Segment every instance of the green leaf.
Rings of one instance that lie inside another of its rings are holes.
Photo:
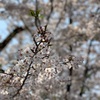
[[[36,15],[34,11],[35,10],[30,10],[29,15],[34,16],[35,18]]]
[[[0,69],[2,66],[2,64],[0,64]]]
[[[38,16],[40,14],[41,10],[37,10],[36,12],[36,16]]]
[[[39,16],[42,20],[44,17],[43,15],[39,15]]]
[[[44,16],[40,14],[41,10],[39,9],[35,11],[30,9],[29,15],[35,17],[35,18],[39,18],[43,19]]]

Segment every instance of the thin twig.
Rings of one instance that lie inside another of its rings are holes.
[[[50,0],[51,6],[50,12],[48,16],[47,17],[47,26],[49,24],[50,18],[54,8],[53,5],[53,0]]]

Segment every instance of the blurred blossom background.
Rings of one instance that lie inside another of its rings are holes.
[[[47,30],[52,33],[52,38],[51,45],[52,43],[51,54],[53,57],[49,58],[51,59],[58,60],[58,55],[60,59],[61,60],[67,58],[67,60],[70,55],[74,55],[74,57],[76,57],[71,59],[75,62],[70,65],[69,63],[69,68],[70,70],[73,64],[73,71],[69,70],[68,73],[67,73],[72,80],[70,84],[68,82],[67,88],[68,90],[68,84],[70,88],[68,91],[68,98],[70,99],[65,99],[63,96],[66,95],[62,93],[62,97],[61,96],[59,97],[60,91],[57,95],[56,93],[55,99],[51,96],[45,96],[49,93],[45,94],[46,93],[42,94],[41,99],[39,98],[35,100],[62,100],[74,100],[72,99],[79,100],[99,100],[100,98],[100,44],[100,0],[0,0],[0,71],[4,70],[5,71],[13,67],[19,57],[19,52],[17,52],[21,49],[27,51],[32,44],[33,46],[33,40],[32,36],[36,33],[37,33],[37,27],[39,26],[43,26],[47,25]],[[47,73],[51,72],[51,69],[46,68],[44,73],[43,75],[39,74],[39,78],[41,82],[42,78],[46,75],[44,74]],[[35,17],[30,15],[30,10],[37,11],[39,11],[38,16],[38,18]],[[82,58],[83,62],[80,64],[78,68],[77,69],[77,65]],[[60,65],[56,65],[57,61],[51,62],[56,64],[55,65],[60,66]],[[52,72],[54,76],[54,69],[53,70],[52,68]],[[76,63],[76,68],[75,66]],[[32,100],[34,99],[29,99]]]

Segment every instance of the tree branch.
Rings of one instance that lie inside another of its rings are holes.
[[[17,27],[12,31],[14,32],[11,32],[9,36],[1,43],[0,44],[0,51],[2,51],[13,38],[14,37],[19,33],[23,31],[25,29],[21,27]]]
[[[32,60],[29,65],[29,69],[28,67],[27,72],[25,77],[20,87],[17,91],[15,95],[13,95],[13,97],[17,96],[22,89],[29,75],[30,70],[31,68],[31,66],[33,62]]]
[[[88,78],[87,75],[89,70],[88,66],[89,60],[89,56],[91,52],[91,50],[90,50],[92,45],[93,37],[90,41],[88,49],[87,54],[86,62],[84,66],[85,66],[84,75],[84,79],[83,80],[81,89],[79,95],[82,96],[84,92],[85,84],[86,79]]]
[[[41,24],[41,23],[39,19],[39,16],[36,16],[35,19],[35,24],[37,28],[42,25]],[[39,5],[39,1],[37,0],[35,1],[36,5],[35,8],[35,12],[39,10],[38,7]]]
[[[50,0],[51,6],[50,12],[48,16],[47,17],[47,24],[45,25],[48,25],[50,20],[50,18],[54,8],[53,5],[53,0]]]

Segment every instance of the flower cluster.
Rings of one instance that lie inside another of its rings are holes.
[[[50,43],[52,39],[51,34],[51,33],[47,31],[47,26],[44,27],[40,27],[38,28],[38,32],[32,37],[34,42],[33,45],[24,49],[20,49],[19,52],[19,58],[17,62],[16,60],[14,67],[12,67],[4,73],[4,79],[1,75],[0,77],[1,79],[1,83],[0,85],[4,85],[4,87],[0,93],[0,95],[2,94],[3,96],[6,95],[5,98],[9,100],[9,99],[14,98],[17,100],[21,98],[25,99],[36,98],[38,94],[39,95],[38,100],[45,99],[46,99],[45,95],[47,92],[49,97],[49,95],[55,96],[52,94],[58,95],[58,96],[63,94],[64,92],[65,94],[66,87],[66,83],[70,81],[70,79],[68,75],[68,69],[72,67],[73,69],[81,63],[79,59],[78,59],[73,56],[68,57],[65,59],[61,61],[56,53],[52,54],[51,51],[52,53],[51,43]],[[6,92],[5,93],[5,94],[2,93]]]

